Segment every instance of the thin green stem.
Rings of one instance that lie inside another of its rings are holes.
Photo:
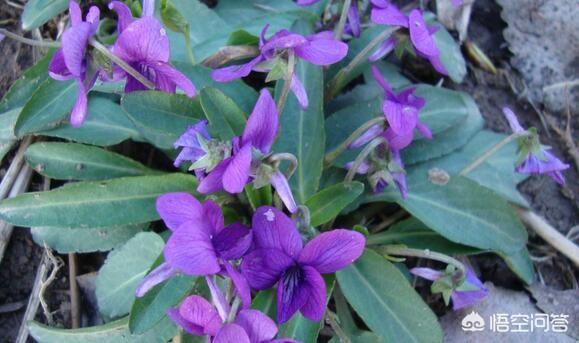
[[[381,253],[389,255],[393,255],[411,257],[423,258],[437,261],[452,265],[452,266],[456,267],[459,272],[459,280],[463,280],[466,274],[466,268],[463,263],[454,258],[447,255],[425,249],[423,250],[410,248],[394,245],[384,246],[378,249]]]
[[[366,122],[359,127],[342,143],[336,148],[330,152],[325,155],[324,160],[324,165],[327,167],[339,156],[357,139],[364,133],[369,129],[374,126],[385,122],[384,118],[381,116],[372,119]]]
[[[293,75],[295,71],[295,65],[296,61],[294,52],[290,49],[288,52],[288,68],[285,75],[284,79],[284,83],[283,87],[277,106],[278,115],[281,116],[285,105],[287,101],[287,98],[291,89],[291,84]]]
[[[328,89],[326,93],[326,102],[332,99],[340,90],[344,85],[344,80],[352,71],[356,67],[363,62],[374,49],[396,31],[400,28],[396,27],[389,27],[382,32],[378,35],[361,51],[354,57],[350,63],[340,70],[328,85]]]
[[[0,28],[0,34],[17,41],[28,45],[40,47],[53,48],[57,48],[61,46],[60,42],[52,41],[43,41],[32,39],[27,38],[16,34],[12,32],[2,28]]]
[[[186,29],[185,32],[183,32],[185,43],[185,47],[187,51],[188,57],[192,65],[195,65],[196,63],[191,44],[191,41],[189,33],[189,25],[186,25]]]
[[[332,310],[327,310],[326,315],[326,321],[330,326],[336,335],[340,343],[351,343],[351,341],[348,336],[342,328],[339,323],[337,314],[331,311]]]
[[[268,162],[272,163],[276,167],[278,167],[280,162],[284,160],[288,161],[291,164],[284,174],[288,180],[291,177],[297,168],[298,164],[298,160],[297,160],[296,156],[290,153],[277,153],[268,158]]]
[[[349,9],[351,5],[352,0],[344,0],[344,1],[341,14],[339,20],[338,24],[335,29],[334,33],[334,37],[336,40],[340,40],[345,26],[348,14]]]
[[[231,306],[226,322],[229,323],[233,322],[236,316],[238,310],[241,304],[241,300],[240,297],[236,296]]]
[[[471,172],[479,166],[489,158],[514,139],[519,135],[514,133],[513,133],[502,140],[493,146],[482,155],[474,161],[465,167],[459,174],[460,176],[464,176]]]
[[[388,145],[388,141],[383,137],[377,137],[370,142],[360,153],[356,158],[352,166],[349,170],[345,178],[345,182],[352,182],[354,177],[356,174],[358,169],[370,153],[377,147],[382,144]]]
[[[110,52],[107,47],[103,45],[95,39],[91,38],[89,42],[94,48],[113,62],[145,86],[151,90],[155,89],[155,85],[143,75],[117,56]]]

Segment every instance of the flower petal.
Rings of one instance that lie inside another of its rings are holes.
[[[212,235],[219,232],[223,229],[224,225],[224,217],[221,209],[219,205],[212,200],[206,200],[203,204],[204,221],[210,225],[212,229]]]
[[[223,189],[223,184],[222,182],[223,176],[232,158],[227,158],[219,163],[199,184],[197,190],[199,193],[206,194],[214,193]]]
[[[368,58],[370,62],[374,62],[382,58],[392,51],[395,48],[396,44],[396,40],[393,38],[389,38],[385,40],[381,43],[381,44]]]
[[[150,272],[139,284],[137,288],[135,293],[136,297],[140,297],[144,296],[147,292],[157,285],[163,282],[179,272],[178,270],[172,267],[166,263],[162,263]]]
[[[49,74],[53,79],[62,81],[67,80],[74,78],[74,75],[71,74],[66,65],[62,48],[59,48],[54,54],[49,64],[48,69]]]
[[[255,212],[252,218],[252,227],[254,234],[254,241],[257,248],[271,248],[280,250],[289,256],[296,258],[302,249],[303,244],[294,222],[281,211],[276,208],[269,206],[261,206]]]
[[[297,311],[305,305],[311,295],[310,293],[310,289],[306,283],[303,269],[298,266],[294,266],[286,270],[283,274],[281,279],[278,284],[277,291],[277,319],[278,323],[282,324],[290,320]]]
[[[308,6],[316,3],[320,1],[318,0],[297,0],[297,5],[302,6]]]
[[[251,305],[251,292],[250,287],[246,278],[239,273],[234,267],[229,264],[229,262],[225,262],[224,264],[227,274],[232,281],[235,287],[237,295],[240,297],[242,304],[242,309],[248,309]]]
[[[299,46],[294,49],[297,56],[315,65],[329,65],[337,62],[343,59],[347,55],[348,49],[348,45],[340,41],[332,39],[314,39],[305,44]]]
[[[354,37],[359,37],[361,29],[360,28],[360,20],[358,6],[358,2],[353,0],[347,14],[349,26],[352,33]]]
[[[221,326],[222,323],[218,313],[214,306],[210,304],[207,300],[200,296],[196,295],[191,295],[185,299],[179,308],[179,315],[188,322],[202,329],[202,333],[210,335],[215,335]]]
[[[272,53],[277,50],[295,48],[302,45],[307,44],[308,40],[304,36],[297,34],[291,33],[286,31],[282,31],[277,33],[266,42],[261,49],[263,54],[268,55]]]
[[[62,51],[65,63],[67,68],[72,75],[80,78],[84,78],[84,74],[86,67],[86,51],[89,39],[91,35],[91,29],[90,24],[83,22],[68,29],[63,33],[61,41],[62,43]]]
[[[148,16],[152,16],[154,15],[155,7],[155,0],[143,0],[142,13],[142,15],[143,17]]]
[[[71,112],[70,118],[70,122],[71,126],[76,127],[80,127],[83,123],[86,118],[88,110],[88,100],[87,93],[88,91],[85,86],[82,80],[77,80],[78,88],[79,88],[76,102]]]
[[[336,272],[352,263],[362,254],[365,244],[365,239],[363,235],[355,231],[344,229],[337,229],[320,234],[306,244],[299,257],[298,261],[302,264],[308,265],[314,267],[318,272],[323,274]]]
[[[164,29],[159,22],[159,21],[152,17],[143,17],[130,24],[118,37],[113,49],[115,54],[127,62],[168,62],[170,57],[169,40]]]
[[[290,213],[295,213],[297,210],[297,205],[295,201],[290,187],[288,181],[283,173],[278,170],[271,175],[270,182],[272,186],[273,186],[280,198]]]
[[[277,134],[279,122],[278,121],[278,114],[275,102],[267,89],[263,89],[260,93],[259,97],[248,120],[243,133],[242,140],[242,145],[250,144],[265,154],[269,152]]]
[[[381,134],[384,130],[384,129],[381,124],[377,124],[372,126],[366,131],[351,143],[348,147],[350,149],[355,149],[360,147],[366,144]]]
[[[429,56],[428,59],[436,71],[443,75],[448,75],[448,71],[447,70],[442,63],[442,62],[439,55],[434,55],[436,56]]]
[[[513,133],[521,133],[525,131],[523,127],[520,124],[517,118],[515,113],[509,108],[504,106],[502,110],[506,118]]]
[[[433,281],[434,281],[440,278],[443,274],[442,272],[430,268],[422,267],[418,267],[410,269],[410,273],[428,280]]]
[[[251,343],[251,342],[247,334],[243,328],[237,324],[231,323],[232,324],[227,324],[222,327],[214,338],[212,342],[215,343]]]
[[[193,221],[185,223],[175,230],[169,239],[164,249],[164,254],[166,262],[174,268],[178,269],[184,273],[191,275],[211,275],[217,273],[221,270],[211,239],[213,231],[209,224],[201,221]]]
[[[306,109],[309,105],[309,101],[307,93],[304,86],[303,85],[299,79],[294,73],[291,80],[290,88],[292,92],[296,97],[300,106],[301,109]]]
[[[383,105],[383,112],[392,130],[397,134],[404,135],[412,133],[418,122],[418,110],[415,108],[406,104],[402,104],[385,98]]]
[[[372,70],[372,74],[374,78],[383,89],[385,92],[389,97],[393,97],[393,93],[392,88],[386,80],[385,80],[380,71],[375,65],[372,65],[371,70]]]
[[[473,286],[478,287],[478,290],[468,291],[452,291],[451,297],[453,304],[453,309],[456,310],[466,307],[470,306],[480,301],[485,298],[488,294],[488,290],[480,280],[479,280],[471,269],[467,269],[465,282],[467,282]]]
[[[252,147],[250,144],[246,144],[234,155],[227,167],[223,175],[223,188],[228,192],[233,194],[242,192],[249,179],[250,168],[252,159]]]
[[[234,223],[229,225],[219,232],[213,237],[213,244],[219,256],[226,260],[233,260],[241,258],[248,250],[252,242],[252,233],[250,229],[244,225],[239,223]]]
[[[156,209],[167,227],[171,230],[176,230],[183,224],[188,221],[198,221],[202,220],[203,214],[203,209],[201,204],[195,197],[188,193],[182,192],[175,192],[162,195],[156,199]]]
[[[277,326],[273,320],[263,313],[257,310],[248,309],[250,310],[243,310],[239,312],[234,323],[240,325],[248,335],[251,342],[268,342],[275,337],[278,331]]]
[[[389,128],[384,132],[384,136],[387,140],[389,144],[389,149],[393,151],[399,151],[404,148],[411,144],[414,136],[412,132],[403,135],[399,135],[390,128]]]
[[[279,249],[260,249],[255,250],[244,256],[241,265],[241,272],[253,289],[262,290],[271,288],[279,279],[284,271],[290,266],[294,264],[294,260]]]
[[[371,19],[374,23],[384,25],[390,25],[395,26],[408,27],[408,17],[394,5],[390,3],[385,1],[381,1],[379,6],[377,3],[379,2],[373,3],[376,7],[373,8],[371,12]]]
[[[526,160],[522,164],[516,168],[516,171],[522,173],[536,173],[541,174],[564,170],[569,168],[569,165],[564,163],[555,156],[548,151],[544,149],[542,152],[542,158],[540,158],[534,154],[530,153]]]
[[[123,32],[134,20],[132,13],[129,7],[120,1],[111,1],[108,6],[110,10],[114,10],[117,14],[117,29],[119,34]]]
[[[213,70],[211,75],[214,80],[218,82],[229,82],[249,75],[253,68],[263,60],[263,56],[259,55],[247,63],[239,65],[234,65]]]
[[[167,316],[176,324],[192,335],[201,336],[205,335],[203,328],[197,325],[191,323],[181,316],[178,308],[170,308],[167,312]]]
[[[410,12],[409,19],[409,26],[410,38],[413,45],[419,52],[427,56],[436,56],[440,53],[431,35],[425,22],[422,14],[420,10],[415,9]]]
[[[82,21],[82,11],[79,5],[76,1],[73,0],[69,2],[69,13],[71,21],[71,26],[75,26],[81,23]]]
[[[188,97],[194,97],[197,93],[196,88],[192,82],[182,73],[167,63],[161,62],[155,62],[150,66],[155,69],[156,79],[154,80],[155,84],[158,89],[166,92],[175,93],[175,88],[178,87],[183,90]]]
[[[304,286],[307,290],[308,296],[304,305],[300,308],[300,312],[307,318],[314,321],[322,321],[326,308],[326,286],[323,278],[317,270],[312,267],[305,266],[303,267],[304,277]]]

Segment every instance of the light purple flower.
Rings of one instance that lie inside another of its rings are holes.
[[[546,174],[559,184],[564,185],[565,181],[562,171],[568,169],[570,166],[559,159],[547,150],[550,148],[544,147],[540,143],[535,129],[525,130],[520,124],[514,112],[507,107],[503,107],[503,112],[508,121],[513,133],[519,135],[519,150],[520,158],[515,170],[520,173],[529,174]]]
[[[348,20],[348,24],[345,31],[349,31],[354,37],[359,37],[361,31],[360,26],[360,19],[359,15],[358,2],[357,0],[353,0],[348,10],[347,16]],[[320,1],[318,0],[298,0],[297,3],[300,6],[310,6]]]
[[[279,128],[278,115],[275,103],[268,90],[264,88],[248,120],[242,136],[232,138],[232,155],[222,161],[200,182],[197,191],[204,194],[213,193],[223,189],[228,192],[233,194],[242,192],[246,184],[262,174],[260,167],[268,168],[263,163],[263,158],[269,154]],[[295,212],[297,208],[286,177],[278,170],[271,168],[270,174],[265,176],[269,178],[269,182],[274,187],[290,212]]]
[[[488,294],[488,290],[480,280],[476,276],[472,270],[467,268],[466,275],[464,283],[468,284],[468,287],[475,289],[462,291],[456,289],[452,290],[451,297],[454,311],[467,307],[471,306],[485,298]],[[409,271],[413,274],[431,281],[435,281],[446,275],[443,271],[439,271],[429,268],[414,268]]]
[[[320,321],[323,317],[326,306],[326,287],[321,274],[333,273],[351,264],[362,254],[366,240],[363,235],[352,230],[338,229],[323,233],[313,239],[303,247],[302,240],[294,222],[282,212],[274,207],[262,206],[255,211],[252,220],[252,229],[254,233],[254,250],[245,256],[241,265],[242,272],[251,287],[258,290],[270,289],[277,282],[277,319],[279,323],[285,323],[299,310],[305,317],[315,321]]]
[[[120,1],[113,1],[109,4],[109,8],[117,12],[119,18],[117,27],[119,35],[112,49],[113,53],[122,59],[152,82],[157,90],[166,92],[175,93],[177,87],[183,90],[188,97],[196,96],[196,89],[192,82],[183,74],[169,64],[170,53],[169,42],[166,32],[159,21],[153,17],[154,0],[143,0],[143,16],[139,19],[133,18],[130,9]],[[125,86],[125,92],[129,92],[141,90],[148,90],[146,86],[127,73],[116,70],[127,77],[127,82]]]
[[[408,28],[408,20],[407,16],[388,0],[371,0],[373,7],[371,13],[371,19],[374,23],[384,25],[394,26],[398,26]]]
[[[207,200],[203,204],[190,194],[186,193],[169,193],[158,197],[157,202],[157,210],[163,220],[172,233],[164,249],[165,262],[155,269],[142,281],[137,290],[136,294],[140,297],[153,287],[161,282],[178,273],[190,275],[206,276],[223,273],[229,276],[233,281],[245,307],[249,306],[251,298],[246,281],[228,261],[240,259],[250,247],[252,240],[252,231],[242,224],[236,223],[225,226],[223,215],[219,206],[211,200]]]
[[[283,339],[274,339],[277,334],[278,329],[274,321],[260,311],[251,309],[242,310],[237,313],[234,321],[226,324],[224,319],[220,317],[217,309],[205,299],[197,295],[193,295],[186,298],[178,308],[173,308],[168,311],[168,316],[178,325],[191,334],[197,336],[209,336],[214,338],[210,342],[217,343],[255,343],[294,342],[293,340]]]
[[[98,7],[91,6],[86,17],[86,21],[82,21],[82,13],[78,3],[70,0],[69,7],[71,26],[63,32],[61,41],[62,47],[56,51],[49,65],[48,70],[50,76],[57,80],[65,80],[76,79],[79,89],[76,102],[71,112],[70,122],[73,127],[80,127],[86,118],[88,101],[87,94],[94,84],[99,74],[98,70],[92,75],[87,75],[88,66],[90,62],[90,57],[87,53],[87,49],[90,39],[95,33],[98,27],[100,13]]]
[[[337,62],[341,60],[346,56],[348,49],[347,44],[333,39],[333,34],[329,31],[325,31],[305,37],[301,35],[293,33],[287,30],[281,30],[276,33],[269,39],[265,39],[265,35],[269,25],[267,25],[262,31],[259,44],[260,54],[246,64],[229,66],[227,67],[216,69],[212,72],[213,79],[219,82],[227,82],[247,76],[252,70],[262,72],[267,72],[271,71],[271,64],[276,58],[280,58],[289,51],[293,52],[296,56],[313,64],[318,65],[329,65]],[[308,102],[307,94],[300,80],[292,74],[291,89],[302,108],[307,108]]]
[[[209,141],[211,138],[206,128],[207,124],[207,120],[200,120],[197,124],[189,126],[184,133],[174,144],[175,149],[182,147],[183,149],[176,158],[174,164],[175,167],[179,167],[183,162],[188,161],[195,163],[207,154],[203,147],[203,143],[201,140]]]

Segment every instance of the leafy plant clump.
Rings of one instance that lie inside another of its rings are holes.
[[[529,284],[535,276],[526,246],[527,234],[514,208],[529,206],[515,187],[530,173],[543,173],[564,184],[563,170],[569,167],[540,144],[536,130],[522,128],[510,108],[503,111],[514,133],[508,136],[484,130],[482,116],[470,95],[439,86],[412,83],[396,65],[403,59],[422,66],[431,75],[460,83],[467,72],[459,46],[433,15],[418,8],[398,8],[388,1],[219,0],[213,9],[196,0],[139,0],[85,3],[63,0],[48,2],[30,0],[22,16],[24,30],[36,29],[68,8],[68,26],[46,55],[11,87],[0,104],[1,140],[7,144],[27,136],[39,137],[25,152],[25,160],[43,177],[71,182],[49,191],[25,194],[0,202],[0,217],[13,225],[32,228],[34,240],[61,253],[111,251],[96,278],[96,297],[105,325],[69,330],[29,322],[30,334],[40,342],[166,342],[178,335],[184,340],[206,337],[213,342],[315,342],[326,322],[333,341],[442,341],[442,332],[436,316],[409,281],[411,274],[432,281],[430,291],[455,310],[470,306],[485,298],[489,291],[468,264],[469,254],[497,253],[520,279]],[[146,148],[174,165],[135,161],[136,154],[116,148],[120,145]],[[438,268],[418,267],[407,257],[432,260]]]

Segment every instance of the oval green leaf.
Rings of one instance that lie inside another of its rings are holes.
[[[34,29],[44,24],[68,8],[69,1],[65,0],[30,0],[27,1],[22,14],[22,30],[29,31]]]
[[[360,182],[353,181],[349,183],[345,182],[339,183],[324,189],[311,197],[305,203],[310,211],[311,225],[315,227],[323,224],[333,219],[345,208],[357,198],[364,191],[364,185]]]
[[[240,136],[243,132],[246,121],[246,116],[233,100],[216,88],[206,87],[201,91],[200,96],[201,105],[206,117],[210,124],[209,128],[211,132],[221,139],[226,141],[230,140],[235,136]]]

